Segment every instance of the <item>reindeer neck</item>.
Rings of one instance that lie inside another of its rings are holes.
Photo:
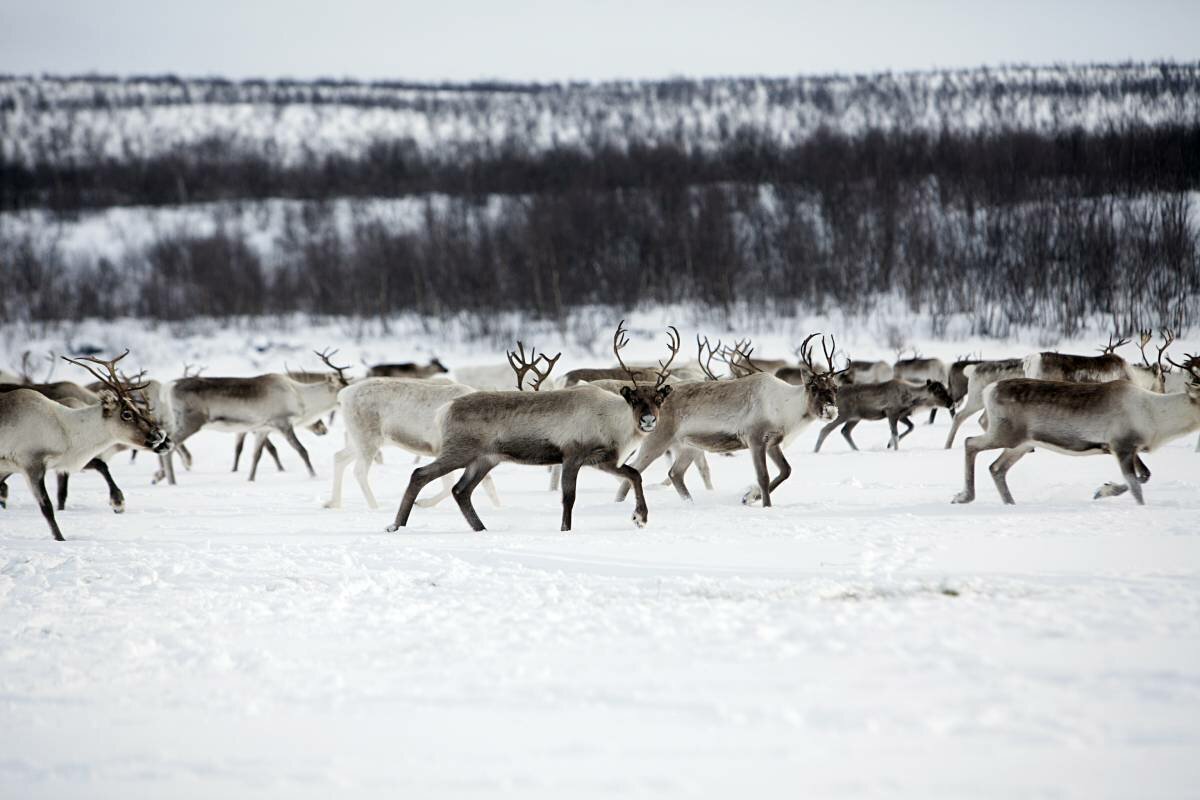
[[[1162,395],[1158,394],[1147,394],[1147,415],[1153,426],[1157,440],[1164,442],[1188,434],[1200,428],[1200,400],[1195,400],[1186,392]]]
[[[338,387],[325,381],[310,384],[292,380],[293,388],[301,399],[305,415],[317,416],[336,407]]]
[[[71,455],[81,457],[86,462],[118,441],[111,432],[107,421],[104,417],[102,405],[93,405],[80,408],[63,407],[61,420],[71,446]]]

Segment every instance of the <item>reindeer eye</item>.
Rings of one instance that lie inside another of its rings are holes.
[[[134,418],[132,412],[128,409],[124,409],[121,414],[121,418],[125,421],[130,421]]]

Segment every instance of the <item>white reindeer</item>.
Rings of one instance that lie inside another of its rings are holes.
[[[115,365],[127,352],[108,362],[90,357],[80,360],[66,359],[105,381],[109,388],[100,393],[100,403],[73,408],[50,399],[30,389],[18,389],[0,395],[0,481],[17,471],[24,475],[54,538],[59,541],[63,540],[44,481],[46,471],[76,472],[114,444],[120,443],[164,453],[171,447],[168,435],[130,396],[116,372]],[[83,362],[98,364],[108,369],[108,376],[102,375]]]
[[[1200,357],[1190,355],[1180,368],[1188,373],[1185,392],[1159,395],[1123,380],[1103,383],[1073,383],[1024,379],[1003,380],[984,389],[984,402],[989,422],[986,434],[968,438],[965,443],[964,490],[954,498],[954,503],[969,503],[975,499],[975,458],[982,451],[1001,448],[1005,451],[989,468],[998,491],[1005,504],[1015,503],[1005,478],[1012,466],[1037,446],[1069,455],[1111,454],[1117,459],[1125,484],[1110,484],[1097,492],[1096,497],[1116,495],[1129,490],[1138,504],[1145,504],[1141,487],[1151,476],[1138,454],[1152,451],[1174,439],[1200,429]]]
[[[384,378],[365,378],[338,392],[338,401],[346,427],[345,447],[334,455],[332,492],[325,508],[341,508],[344,473],[347,467],[354,463],[354,475],[370,508],[374,509],[379,506],[369,484],[369,471],[380,449],[386,445],[395,446],[420,456],[436,456],[441,446],[437,417],[437,411],[453,399],[473,393],[474,389],[460,384],[435,382],[424,379]],[[417,503],[422,507],[435,505],[449,495],[453,480],[445,474],[443,491],[434,497]],[[483,485],[494,505],[499,506],[500,500],[489,475],[483,479]]]

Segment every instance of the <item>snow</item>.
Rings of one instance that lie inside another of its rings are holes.
[[[412,457],[392,449],[370,474],[383,508],[370,512],[352,480],[341,511],[322,509],[343,427],[323,438],[301,433],[321,477],[311,481],[286,443],[278,442],[286,473],[264,464],[254,485],[229,470],[233,436],[205,431],[189,441],[196,464],[174,487],[149,485],[152,458],[113,461],[129,510],[112,515],[102,481],[88,472],[72,478],[70,507],[58,516],[68,542],[52,542],[21,478],[10,479],[10,507],[0,519],[0,797],[197,797],[594,796],[1049,797],[1182,796],[1196,785],[1200,739],[1200,476],[1190,437],[1151,455],[1145,508],[1125,497],[1093,502],[1092,490],[1119,475],[1114,460],[1033,453],[1009,474],[1017,506],[1003,507],[982,467],[976,504],[951,506],[962,479],[962,451],[941,449],[949,421],[939,418],[887,452],[885,423],[861,423],[856,454],[836,435],[814,456],[815,425],[787,452],[795,471],[768,509],[739,505],[753,472],[747,456],[712,457],[714,492],[689,475],[696,503],[685,506],[668,486],[648,488],[649,527],[636,530],[608,475],[583,470],[572,533],[558,532],[559,504],[544,469],[505,465],[494,472],[503,507],[475,498],[488,532],[472,534],[453,503],[414,511],[408,530],[385,534],[412,467]],[[272,331],[270,342],[229,330],[169,338],[149,329],[137,342],[143,362],[164,373],[194,353],[213,357],[207,374],[248,373],[303,345],[340,344],[351,358],[390,346],[398,358],[436,343],[450,365],[495,359],[482,345],[384,336],[359,342],[319,328]],[[635,358],[655,356],[644,313],[633,319]],[[945,357],[980,343],[926,342],[921,349]],[[985,345],[996,358],[1034,349],[1029,341]],[[763,356],[787,351],[783,334],[763,338]],[[870,334],[846,332],[846,343],[868,355]],[[570,349],[579,364],[608,360]],[[649,486],[666,473],[659,463],[647,472]],[[132,333],[107,328],[105,342]]]

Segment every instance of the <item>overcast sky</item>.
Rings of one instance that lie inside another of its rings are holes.
[[[641,2],[586,0],[395,1],[377,0],[205,0],[0,0],[0,73],[176,73],[190,75],[392,78],[549,80],[728,75],[779,75],[916,69],[983,65],[1200,58],[1200,0],[1161,0],[1144,2],[988,0],[863,0],[780,1],[756,0]]]

